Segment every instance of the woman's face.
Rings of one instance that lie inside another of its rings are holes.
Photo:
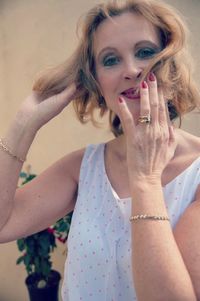
[[[114,16],[111,20],[107,19],[99,25],[94,36],[94,52],[96,71],[96,78],[100,86],[102,94],[104,97],[108,108],[115,112],[118,116],[118,106],[117,102],[120,95],[123,94],[130,110],[135,118],[139,118],[140,100],[138,89],[139,85],[138,80],[142,71],[148,66],[153,56],[161,50],[161,44],[156,27],[143,17],[132,13],[124,13],[120,16]]]

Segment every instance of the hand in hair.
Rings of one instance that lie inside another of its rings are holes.
[[[75,95],[77,90],[74,83],[68,87],[61,92],[45,99],[40,96],[38,92],[34,91],[26,98],[17,114],[17,119],[19,123],[28,126],[37,131],[45,124],[56,116],[71,102]]]

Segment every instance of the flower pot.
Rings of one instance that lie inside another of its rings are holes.
[[[47,284],[43,287],[38,288],[37,286],[38,282],[40,279],[37,274],[34,273],[29,275],[26,279],[25,282],[27,286],[29,294],[30,300],[31,301],[58,301],[58,294],[59,284],[61,277],[60,273],[54,270],[51,270],[51,272],[49,276]]]

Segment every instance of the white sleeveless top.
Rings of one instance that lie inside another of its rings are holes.
[[[67,258],[65,265],[65,272],[62,290],[62,297],[63,301],[129,301],[137,300],[132,275],[131,248],[131,224],[129,220],[131,213],[131,198],[120,199],[110,183],[106,173],[104,161],[104,156],[105,142],[97,145],[90,145],[86,148],[81,165],[80,174],[78,195],[71,223],[67,244],[68,251]],[[200,157],[174,179],[163,188],[164,198],[170,221],[172,229],[190,203],[194,200],[195,192],[200,181]]]

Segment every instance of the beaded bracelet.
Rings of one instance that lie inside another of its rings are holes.
[[[171,220],[166,216],[155,216],[144,214],[146,215],[139,215],[131,216],[129,220],[131,221],[129,222],[142,219],[159,220]]]
[[[12,153],[8,147],[6,145],[0,137],[0,148],[14,158],[20,162],[24,163],[26,160],[27,159],[23,159],[19,157]]]

